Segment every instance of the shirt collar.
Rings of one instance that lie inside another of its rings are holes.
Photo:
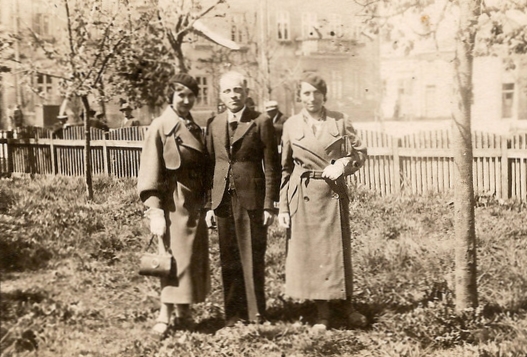
[[[234,121],[239,122],[246,108],[245,105],[241,110],[235,113],[233,113],[229,110],[227,110],[228,116],[228,122],[232,122]]]
[[[321,116],[320,120],[317,120],[312,117],[307,111],[306,109],[302,109],[302,113],[305,121],[312,124],[320,124],[326,120],[326,111],[324,107],[322,109]]]

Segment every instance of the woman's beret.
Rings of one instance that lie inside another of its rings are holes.
[[[185,73],[179,73],[174,76],[174,82],[185,86],[191,90],[194,94],[196,96],[198,96],[199,90],[199,86],[195,78]]]

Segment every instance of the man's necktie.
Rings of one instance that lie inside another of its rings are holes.
[[[236,120],[236,116],[234,115],[231,122],[230,120],[228,123],[229,129],[229,141],[232,143],[234,135],[238,125],[238,121]]]
[[[233,136],[235,131],[236,131],[238,124],[238,122],[236,121],[231,121],[233,122],[229,122],[229,127],[231,134],[231,136]]]

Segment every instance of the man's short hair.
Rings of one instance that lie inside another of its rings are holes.
[[[235,71],[230,71],[225,73],[220,77],[220,82],[219,80],[220,86],[221,88],[221,85],[222,81],[228,78],[230,79],[237,80],[246,90],[247,86],[247,81],[245,77],[242,73]]]

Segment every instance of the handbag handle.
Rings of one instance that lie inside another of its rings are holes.
[[[160,241],[162,239],[165,252],[171,255],[172,255],[172,253],[169,246],[168,248],[164,241],[160,236],[153,234],[151,234],[148,245],[147,246],[145,250],[146,253],[152,244],[155,237],[161,238]]]

